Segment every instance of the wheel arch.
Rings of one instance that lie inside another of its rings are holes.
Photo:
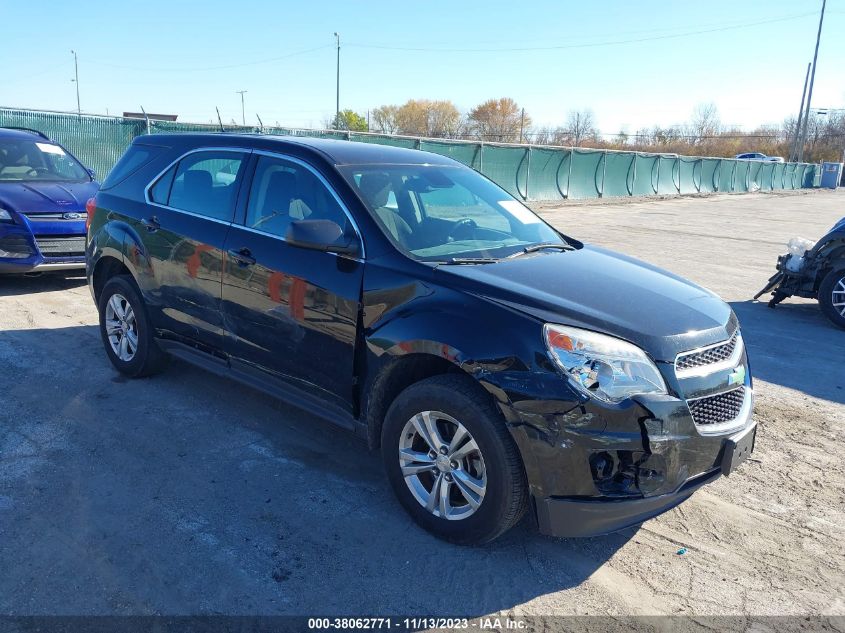
[[[478,379],[470,365],[461,362],[462,355],[459,351],[448,345],[428,340],[415,340],[395,344],[384,353],[381,359],[376,360],[377,369],[371,372],[365,383],[362,412],[362,419],[366,426],[368,446],[372,449],[379,448],[381,431],[386,413],[392,403],[403,390],[420,381],[438,375],[452,374],[470,377],[480,392],[485,394],[496,405],[501,398],[501,391],[485,382]]]
[[[112,254],[101,256],[96,263],[92,272],[92,286],[95,302],[99,302],[102,290],[108,280],[117,275],[127,275],[132,276],[132,274],[123,261]]]
[[[828,274],[845,269],[845,236],[827,242],[819,251],[821,259],[819,265],[813,290],[817,292]]]
[[[392,403],[401,392],[413,384],[432,376],[453,373],[465,373],[458,365],[440,355],[416,349],[399,354],[391,354],[379,363],[378,369],[372,372],[365,383],[363,403],[363,420],[366,425],[368,447],[372,449],[378,448],[384,419],[388,409]]]

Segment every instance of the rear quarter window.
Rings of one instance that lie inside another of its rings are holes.
[[[110,171],[100,187],[103,190],[109,189],[124,181],[130,176],[159,155],[165,148],[155,146],[137,145],[132,145],[119,160]]]

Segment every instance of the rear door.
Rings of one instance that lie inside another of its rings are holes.
[[[284,240],[288,225],[298,219],[330,219],[360,237],[354,222],[338,196],[318,172],[299,159],[256,153],[255,167],[243,216],[234,223],[226,240],[223,274],[222,309],[227,332],[226,349],[234,367],[275,381],[280,388],[308,393],[350,414],[353,400],[353,368],[364,263],[362,258],[350,257],[292,246]]]
[[[250,152],[243,150],[217,149],[201,149],[188,153],[162,173],[146,190],[148,215],[141,218],[136,229],[142,240],[151,270],[147,277],[150,287],[145,289],[155,327],[177,340],[218,350],[222,349],[222,327],[220,307],[224,242],[234,216],[239,190]]]

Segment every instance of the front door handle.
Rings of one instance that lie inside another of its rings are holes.
[[[227,250],[228,255],[237,261],[240,267],[244,267],[256,264],[256,261],[249,249],[244,247],[239,250]]]
[[[141,219],[141,224],[146,227],[147,231],[151,233],[155,232],[161,228],[161,226],[156,216],[151,217],[146,219]]]

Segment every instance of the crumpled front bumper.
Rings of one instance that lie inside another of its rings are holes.
[[[756,426],[752,418],[753,390],[749,374],[745,384],[747,399],[738,417],[722,431],[710,432],[694,422],[686,400],[672,396],[637,397],[619,405],[607,405],[588,400],[576,405],[554,400],[527,400],[500,406],[522,455],[540,532],[559,537],[597,536],[636,525],[681,503],[701,487],[727,473],[733,467],[731,455],[736,438],[749,437],[752,448]]]
[[[719,478],[721,471],[717,469],[690,479],[675,492],[654,497],[626,499],[581,499],[549,498],[535,500],[537,521],[541,532],[547,535],[559,537],[586,537],[606,534],[639,524],[672,508],[684,501],[702,486]]]

